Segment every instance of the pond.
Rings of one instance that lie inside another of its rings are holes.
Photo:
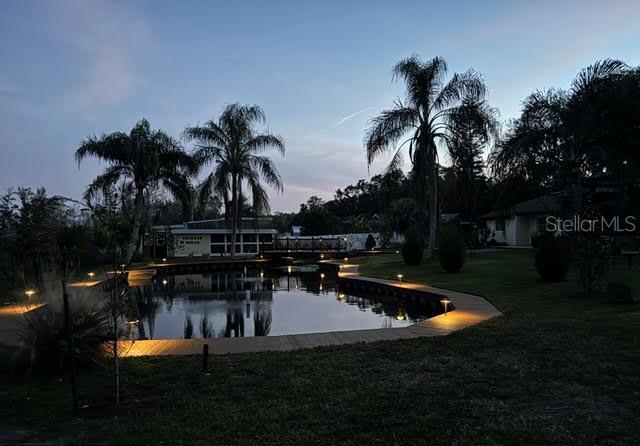
[[[132,339],[172,339],[280,335],[366,329],[406,327],[441,313],[441,305],[427,298],[413,301],[387,296],[358,295],[341,291],[335,274],[321,272],[313,265],[230,272],[206,272],[171,274],[159,272],[149,284],[131,289],[138,302],[138,313],[129,318],[138,323],[129,323],[124,337]]]

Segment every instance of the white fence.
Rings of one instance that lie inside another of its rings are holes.
[[[365,250],[366,241],[370,233],[352,233],[350,234],[335,234],[319,236],[279,236],[277,242],[277,249],[297,251],[295,250],[316,251],[326,250],[345,251],[350,251]],[[404,236],[400,234],[394,233],[389,242],[392,244],[401,244],[404,240]],[[376,243],[374,248],[382,248],[381,233],[371,233]]]

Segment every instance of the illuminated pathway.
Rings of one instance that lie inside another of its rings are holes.
[[[193,355],[202,353],[204,344],[208,344],[209,354],[218,354],[272,351],[285,351],[323,346],[348,344],[389,340],[442,336],[500,315],[500,311],[485,299],[479,296],[431,287],[414,283],[410,283],[360,276],[357,265],[349,264],[342,264],[339,276],[346,279],[361,281],[366,285],[376,284],[437,294],[449,299],[456,309],[404,328],[388,328],[291,335],[254,337],[160,340],[121,341],[121,355],[128,356]],[[340,264],[333,261],[323,261],[327,264]]]

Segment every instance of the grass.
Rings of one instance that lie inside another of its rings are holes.
[[[110,377],[106,369],[96,368],[81,374],[81,396],[88,407],[78,419],[70,418],[66,380],[40,378],[21,383],[0,378],[0,444],[20,434],[31,441],[57,440],[73,443],[164,444],[396,444],[419,443],[448,444],[524,443],[529,444],[634,444],[640,436],[640,306],[611,306],[599,298],[579,298],[574,276],[559,284],[539,283],[530,251],[474,254],[459,274],[446,274],[430,261],[419,267],[405,267],[398,255],[379,255],[360,260],[362,274],[391,278],[401,271],[406,279],[486,295],[506,315],[440,339],[422,339],[314,349],[296,352],[233,355],[211,358],[211,375],[202,375],[198,357],[158,358],[134,358],[123,361],[123,402],[118,406],[104,401],[110,390]],[[640,273],[626,270],[622,262],[614,264],[611,279],[631,284],[637,293],[640,289]]]

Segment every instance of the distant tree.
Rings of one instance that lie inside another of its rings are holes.
[[[145,192],[151,187],[159,184],[175,198],[187,202],[191,200],[189,178],[197,173],[197,164],[194,159],[184,152],[179,143],[160,130],[152,130],[148,121],[144,119],[137,123],[129,133],[117,132],[99,137],[92,136],[83,141],[75,154],[75,158],[79,165],[87,157],[94,157],[106,162],[109,166],[89,186],[84,196],[88,201],[93,195],[123,179],[131,189],[134,197],[134,205],[132,219],[132,228],[126,255],[126,263],[130,262],[140,243],[140,229],[145,208]]]
[[[237,104],[231,104],[226,106],[218,119],[207,121],[203,126],[187,127],[184,132],[185,140],[197,142],[195,157],[201,167],[212,162],[215,168],[199,187],[199,201],[207,200],[213,195],[221,196],[225,206],[225,213],[230,216],[232,226],[231,257],[235,257],[235,242],[242,211],[241,203],[243,182],[247,183],[252,195],[252,206],[255,216],[269,212],[269,203],[267,193],[263,186],[262,181],[279,191],[283,190],[282,180],[273,161],[261,154],[268,149],[274,149],[284,156],[285,146],[282,138],[268,132],[259,133],[253,128],[257,124],[263,124],[267,121],[263,111],[258,105],[249,106]]]
[[[396,101],[393,108],[384,111],[377,117],[372,120],[364,139],[369,165],[381,154],[390,150],[396,150],[390,165],[391,169],[398,168],[402,161],[401,148],[408,144],[409,155],[412,165],[412,173],[415,180],[415,195],[418,203],[426,209],[427,196],[429,203],[429,248],[433,249],[436,242],[436,226],[438,210],[438,162],[437,147],[439,143],[444,147],[454,134],[454,116],[465,116],[468,121],[476,130],[477,134],[486,135],[493,131],[492,124],[494,120],[488,115],[484,100],[486,93],[486,87],[481,76],[472,70],[459,74],[454,74],[449,81],[445,81],[447,66],[443,59],[436,58],[423,62],[415,55],[399,62],[393,69],[394,79],[401,78],[406,82],[406,99]],[[408,138],[398,145],[406,135]]]
[[[292,223],[303,227],[305,235],[322,235],[334,233],[337,228],[337,219],[328,212],[324,205],[324,201],[320,198],[316,196],[311,196],[307,202],[300,205],[300,210],[298,214],[294,219]]]

